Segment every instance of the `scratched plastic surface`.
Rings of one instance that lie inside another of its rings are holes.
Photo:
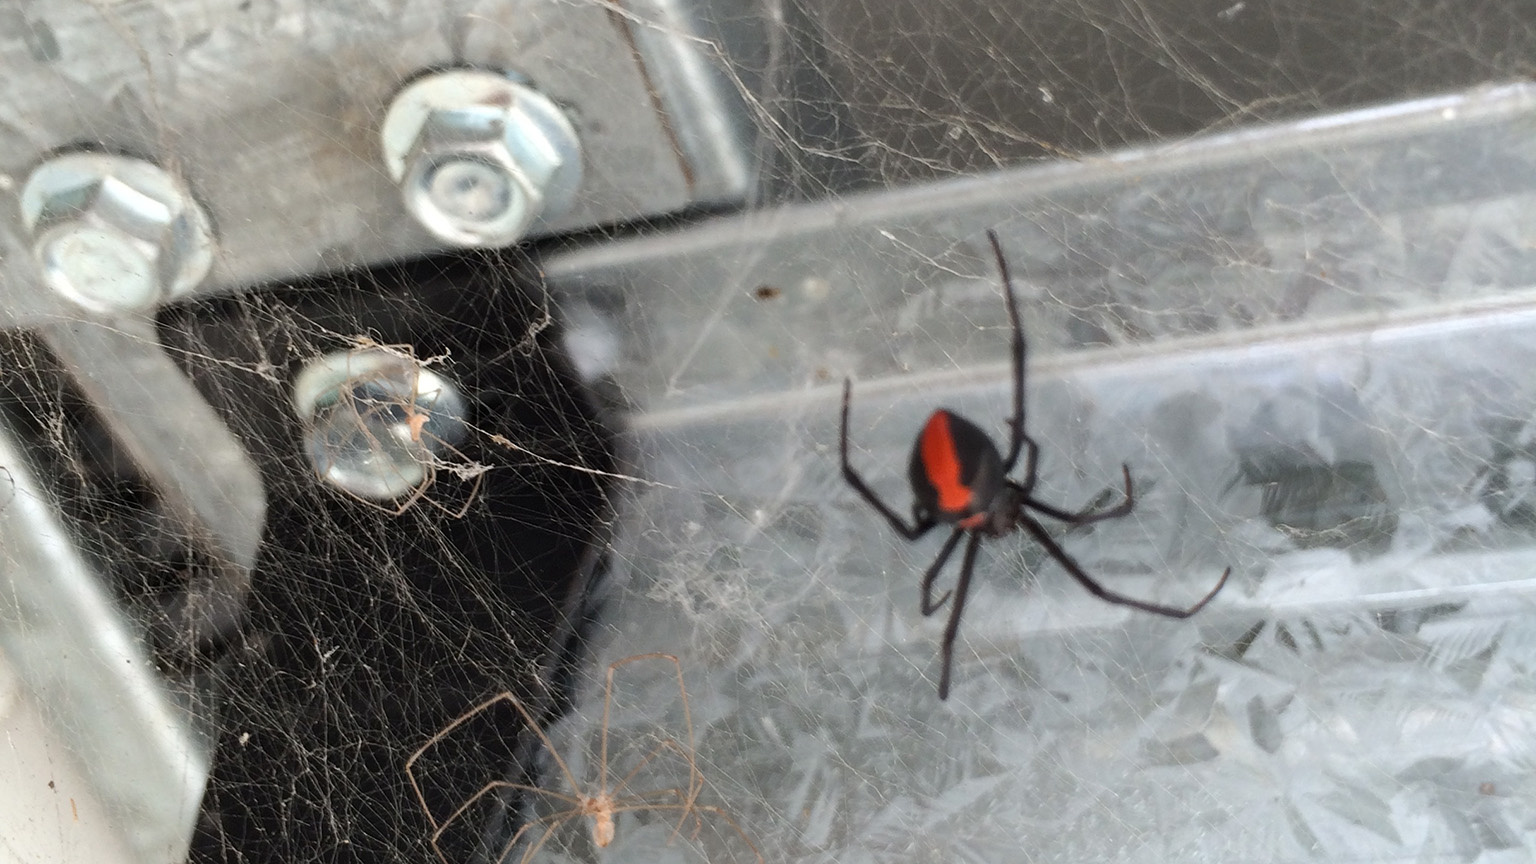
[[[1536,849],[1536,329],[1536,176],[1530,89],[1471,93],[1436,125],[1437,109],[1366,112],[1051,173],[1009,175],[984,192],[957,185],[925,202],[849,201],[834,228],[807,218],[709,226],[696,241],[555,262],[549,270],[568,307],[593,310],[619,285],[632,302],[606,319],[613,382],[633,396],[630,438],[637,476],[622,510],[604,661],[659,649],[684,657],[706,800],[730,811],[774,861],[1527,861]],[[1193,601],[1229,563],[1235,575],[1212,605],[1190,621],[1163,620],[1094,600],[1020,534],[985,544],[962,627],[950,700],[935,697],[942,615],[920,616],[917,583],[944,535],[907,545],[840,480],[837,457],[840,378],[855,377],[851,456],[875,488],[904,510],[910,440],[933,407],[948,406],[1004,441],[1009,400],[1006,317],[980,232],[995,225],[1019,270],[1032,346],[1026,424],[1042,448],[1039,495],[1068,509],[1107,499],[1123,462],[1136,479],[1137,509],[1127,518],[1058,534],[1082,564],[1118,591],[1173,605]],[[691,854],[686,836],[668,846],[626,845],[626,861]],[[590,700],[560,732],[579,741],[599,715]],[[777,311],[751,296],[759,284],[791,286]],[[1073,256],[1048,254],[1076,236],[1095,239]],[[1042,200],[1066,214],[1047,225]],[[1402,181],[1413,152],[1419,183]],[[1186,216],[1148,223],[1150,210]]]

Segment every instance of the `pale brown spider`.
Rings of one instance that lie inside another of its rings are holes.
[[[528,864],[560,827],[577,818],[591,819],[590,839],[597,848],[604,848],[614,841],[618,813],[642,811],[677,813],[677,820],[668,838],[669,844],[682,834],[684,826],[693,821],[690,837],[696,839],[702,829],[704,813],[724,821],[743,842],[757,864],[764,864],[763,856],[735,819],[719,807],[697,803],[706,781],[697,764],[689,704],[679,660],[671,654],[649,653],[622,658],[607,667],[602,725],[600,731],[598,779],[595,784],[584,788],[528,709],[510,692],[503,692],[471,708],[442,729],[411,755],[405,765],[406,774],[421,806],[433,828],[430,843],[441,864],[451,864],[438,843],[449,827],[483,797],[503,789],[527,792],[569,805],[564,809],[521,825],[495,860],[503,861],[532,830],[543,829],[518,859],[518,864]],[[443,820],[439,822],[430,808],[415,775],[414,766],[423,755],[459,727],[491,707],[504,702],[512,706],[557,765],[569,792],[498,780],[487,783]],[[629,664],[650,659],[672,663],[682,704],[685,744],[668,736],[655,745],[617,782],[611,785],[608,758],[609,732],[615,671]],[[630,793],[629,784],[644,767],[667,751],[675,754],[686,763],[689,777],[686,788],[666,788]]]
[[[384,345],[365,337],[353,337],[354,349],[327,356],[311,366],[295,383],[295,407],[309,429],[308,445],[321,473],[334,472],[333,486],[360,502],[398,516],[423,499],[454,519],[464,516],[477,496],[486,468],[473,462],[434,429],[465,431],[462,398],[450,381],[431,369],[442,356],[418,360],[410,345]],[[448,472],[472,484],[462,507],[450,508],[426,495],[440,472]]]

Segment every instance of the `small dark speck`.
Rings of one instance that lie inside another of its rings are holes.
[[[769,285],[762,285],[753,290],[753,297],[760,301],[765,301],[775,299],[781,296],[781,291],[776,287]]]
[[[237,6],[238,10],[242,12],[246,12],[250,10],[251,6],[251,0],[244,0]]]
[[[1486,796],[1491,796],[1496,794],[1496,787],[1494,783],[1490,782],[1482,782],[1479,787],[1479,794]]]
[[[50,789],[55,789],[55,782],[50,780],[47,784]]]

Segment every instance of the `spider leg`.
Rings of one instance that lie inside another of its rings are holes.
[[[695,758],[676,741],[669,738],[654,746],[611,791],[611,795],[618,796],[644,767],[663,753],[669,750],[678,754],[688,763],[690,774],[689,789],[686,795],[679,789],[669,789],[629,796],[631,800],[643,801],[648,794],[664,794],[679,797],[683,812],[671,835],[674,840],[680,833],[694,802],[702,790],[703,778],[696,765]],[[659,809],[646,805],[640,805],[629,809]]]
[[[533,845],[518,860],[518,864],[529,864],[538,853],[546,844],[555,831],[570,818],[566,818],[559,821],[551,822],[547,824],[544,831]],[[536,822],[529,822],[519,827],[494,864],[503,864],[509,854],[513,851],[528,829],[542,823]]]
[[[1230,566],[1225,570],[1213,588],[1191,607],[1183,608],[1161,605],[1135,599],[1106,589],[1086,573],[1073,557],[1062,548],[1036,520],[1024,514],[1018,521],[1074,579],[1095,596],[1104,601],[1171,618],[1182,619],[1190,617],[1201,610],[1221,590],[1230,574]]]
[[[709,805],[696,808],[697,810],[710,813],[725,820],[752,852],[757,864],[764,864],[765,860],[755,843],[749,837],[737,821],[724,810],[715,806]]]
[[[1024,480],[1020,482],[1008,480],[1008,483],[1020,493],[1021,500],[1028,500],[1036,482],[1039,453],[1039,446],[1029,435],[1024,435],[1023,442],[1027,449],[1025,460]],[[1011,470],[1004,473],[1011,473]]]
[[[702,818],[697,814],[706,813],[722,818],[747,846],[758,864],[764,864],[765,860],[759,849],[742,828],[735,818],[722,808],[712,805],[666,804],[633,806],[625,806],[613,808],[615,813],[638,810],[661,811],[683,809],[687,810],[684,817],[691,816],[696,820],[695,831],[690,839],[697,840],[697,835],[702,829]],[[673,842],[676,838],[675,834],[668,842]],[[675,792],[679,790],[665,790]]]
[[[928,532],[937,523],[931,518],[910,525],[882,500],[874,492],[851,466],[848,456],[848,426],[851,396],[851,379],[845,379],[841,419],[840,448],[842,473],[845,481],[857,491],[865,501],[882,515],[896,532],[909,541],[916,540]]]
[[[1024,406],[1026,345],[1006,259],[995,231],[988,229],[987,236],[994,254],[1003,285],[1012,332],[1011,352],[1014,375],[1013,412],[1009,419],[1010,443],[1003,469],[1005,474],[1011,473],[1027,437],[1024,432],[1025,424]],[[1033,469],[1027,473],[1032,477]]]
[[[471,472],[473,481],[466,495],[463,505],[453,509],[433,498],[427,499],[434,507],[452,519],[459,519],[465,516],[476,500],[487,470],[479,470],[483,467],[474,462],[460,450],[438,436],[426,433],[437,445],[442,447],[458,461],[448,462],[437,455],[429,455],[425,466],[428,471],[428,479],[421,483],[417,492],[412,497],[412,502],[424,495],[427,488],[434,485],[436,476],[439,470],[450,470],[455,467],[477,470],[457,472],[461,481],[469,480]]]
[[[490,781],[456,809],[439,825],[434,822],[437,827],[433,836],[434,843],[462,816],[471,810],[480,799],[505,790],[530,794],[571,805],[569,809],[563,810],[539,821],[567,820],[581,814],[583,805],[579,797],[573,796],[534,786],[506,781]]]
[[[441,729],[415,751],[405,762],[404,772],[422,810],[435,827],[438,823],[415,775],[415,765],[425,754],[457,729],[492,707],[503,702],[512,705],[519,713],[530,728],[537,732],[542,742],[557,762],[571,788],[580,788],[556,750],[519,700],[509,692],[502,692],[474,706]],[[493,788],[502,787],[518,789],[532,787],[521,787],[516,784],[496,782],[489,784],[473,796],[442,824],[455,818],[470,804]],[[573,798],[550,793],[554,797],[574,802]]]
[[[678,835],[704,784],[704,778],[696,763],[694,734],[689,703],[680,663],[676,656],[663,653],[650,653],[623,658],[608,667],[601,742],[601,789],[616,795],[620,794],[644,767],[665,750],[676,752],[687,764],[689,771],[689,786],[686,796],[675,790],[682,799],[684,810],[673,833],[674,838]],[[661,660],[670,663],[673,667],[681,703],[687,742],[686,748],[674,739],[667,738],[652,748],[616,786],[609,790],[607,784],[608,733],[610,722],[614,675],[619,668],[631,663],[645,660]]]
[[[941,608],[953,592],[947,591],[936,600],[932,599],[932,586],[938,574],[946,564],[965,529],[956,527],[943,546],[938,556],[924,574],[922,585],[921,612],[926,617]]]
[[[623,778],[608,791],[615,797],[625,793],[629,783],[649,764],[666,752],[670,751],[679,755],[685,762],[689,761],[688,753],[683,749],[682,745],[673,739],[667,738],[651,748]],[[695,785],[691,782],[694,772],[698,771],[696,765],[690,764],[690,789]],[[690,796],[690,798],[697,798],[696,794]]]
[[[1124,500],[1114,507],[1096,511],[1089,509],[1074,513],[1062,510],[1033,498],[1026,493],[1023,498],[1024,504],[1031,509],[1071,525],[1081,526],[1125,516],[1133,510],[1135,501],[1128,465],[1122,464],[1124,483]],[[1026,491],[1014,484],[1022,492]]]
[[[954,605],[946,627],[941,647],[942,667],[939,689],[939,698],[943,700],[947,699],[951,678],[954,644],[958,634],[960,620],[967,596],[970,581],[972,576],[981,538],[981,534],[972,534],[964,555],[962,566],[955,591]]]

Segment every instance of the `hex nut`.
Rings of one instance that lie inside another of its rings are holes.
[[[33,252],[48,286],[75,306],[97,314],[118,314],[144,311],[187,294],[205,278],[213,262],[214,237],[207,216],[184,185],[153,163],[114,154],[75,152],[48,159],[30,173],[20,197],[23,222],[31,235]]]
[[[581,150],[574,128],[561,110],[544,95],[506,75],[475,69],[455,69],[422,77],[401,91],[392,101],[381,129],[384,161],[392,179],[399,185],[405,206],[421,225],[443,242],[462,247],[499,247],[521,239],[540,217],[559,213],[571,203],[582,178]]]

